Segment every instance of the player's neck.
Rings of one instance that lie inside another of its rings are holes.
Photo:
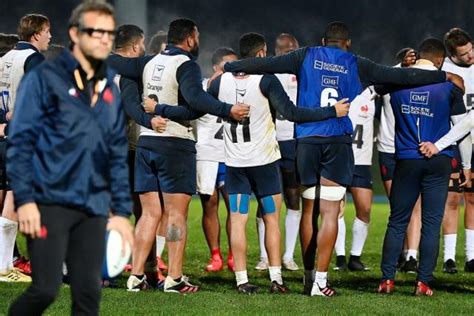
[[[72,50],[72,54],[79,63],[82,69],[87,75],[87,79],[89,80],[94,76],[97,66],[100,62],[87,57],[77,46],[75,44]]]

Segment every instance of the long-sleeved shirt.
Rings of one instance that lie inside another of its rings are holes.
[[[66,49],[60,56],[35,68],[25,76],[18,90],[17,106],[11,125],[7,153],[7,173],[10,186],[15,193],[15,203],[17,207],[30,202],[64,205],[77,208],[91,214],[107,217],[110,211],[116,215],[128,217],[131,213],[131,201],[129,188],[125,123],[119,92],[113,81],[115,73],[104,64],[97,70],[93,80],[87,80],[77,61]],[[93,91],[98,91],[96,102],[92,107]],[[80,73],[81,81],[73,74]]]

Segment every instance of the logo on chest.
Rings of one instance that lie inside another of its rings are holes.
[[[153,68],[152,79],[154,81],[161,81],[162,76],[164,72],[165,66],[161,65],[155,65],[154,70]]]
[[[411,104],[428,105],[429,99],[429,91],[425,92],[412,92],[414,91],[410,92],[410,102]]]

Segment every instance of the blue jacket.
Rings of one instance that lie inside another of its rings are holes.
[[[131,204],[127,160],[128,149],[126,136],[124,115],[119,92],[113,81],[114,73],[105,66],[104,76],[97,103],[91,108],[90,97],[77,86],[73,73],[80,66],[69,51],[65,50],[59,57],[52,61],[41,64],[24,77],[18,91],[15,112],[10,128],[7,153],[7,174],[10,185],[14,193],[16,207],[31,202],[46,204],[57,204],[78,208],[90,214],[105,216],[111,211],[115,214],[128,217],[131,212]]]

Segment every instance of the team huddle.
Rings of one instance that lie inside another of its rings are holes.
[[[255,32],[241,35],[237,52],[228,47],[217,48],[212,55],[213,76],[203,80],[198,59],[200,31],[194,21],[183,18],[172,21],[167,32],[156,32],[146,49],[144,33],[138,25],[116,25],[112,6],[91,0],[74,9],[69,26],[70,48],[49,44],[51,38],[49,18],[36,14],[25,15],[20,22],[17,35],[1,35],[0,82],[1,183],[3,208],[0,224],[0,281],[33,283],[10,307],[11,315],[42,313],[54,299],[64,278],[72,285],[73,311],[97,314],[100,300],[100,268],[105,228],[118,230],[133,246],[127,290],[133,292],[155,288],[170,293],[193,293],[201,290],[183,272],[189,204],[193,195],[198,193],[203,211],[202,225],[211,256],[204,268],[207,274],[227,268],[235,274],[237,292],[251,295],[259,290],[247,277],[247,226],[252,195],[258,200],[257,221],[260,257],[256,270],[268,270],[270,293],[288,293],[281,270],[300,270],[293,255],[299,235],[304,268],[302,289],[306,295],[330,297],[337,293],[327,280],[333,252],[337,253],[334,270],[368,271],[361,258],[369,228],[372,203],[372,163],[375,117],[380,119],[377,141],[380,171],[391,207],[381,260],[382,277],[377,293],[393,293],[396,270],[418,273],[414,295],[434,295],[430,285],[437,260],[441,226],[444,240],[443,272],[456,273],[456,247],[460,201],[464,194],[466,245],[465,271],[474,273],[474,190],[471,178],[472,139],[470,133],[474,123],[470,110],[474,97],[474,59],[471,36],[459,27],[449,30],[442,41],[431,37],[422,41],[417,49],[405,48],[396,54],[398,66],[383,66],[350,52],[351,42],[348,26],[341,22],[328,23],[320,46],[300,48],[295,36],[283,32],[275,40],[275,56],[268,58],[266,37]],[[346,261],[344,208],[347,190],[351,193],[356,210],[350,255]],[[227,209],[226,232],[229,248],[224,256],[221,250],[218,208],[221,197]],[[27,236],[30,261],[19,255],[15,242],[18,229]],[[282,201],[286,204],[285,233],[281,238],[280,215]],[[135,218],[134,237],[128,218],[133,211]],[[165,245],[168,251],[167,265],[162,257]],[[80,258],[87,244],[88,259]]]

